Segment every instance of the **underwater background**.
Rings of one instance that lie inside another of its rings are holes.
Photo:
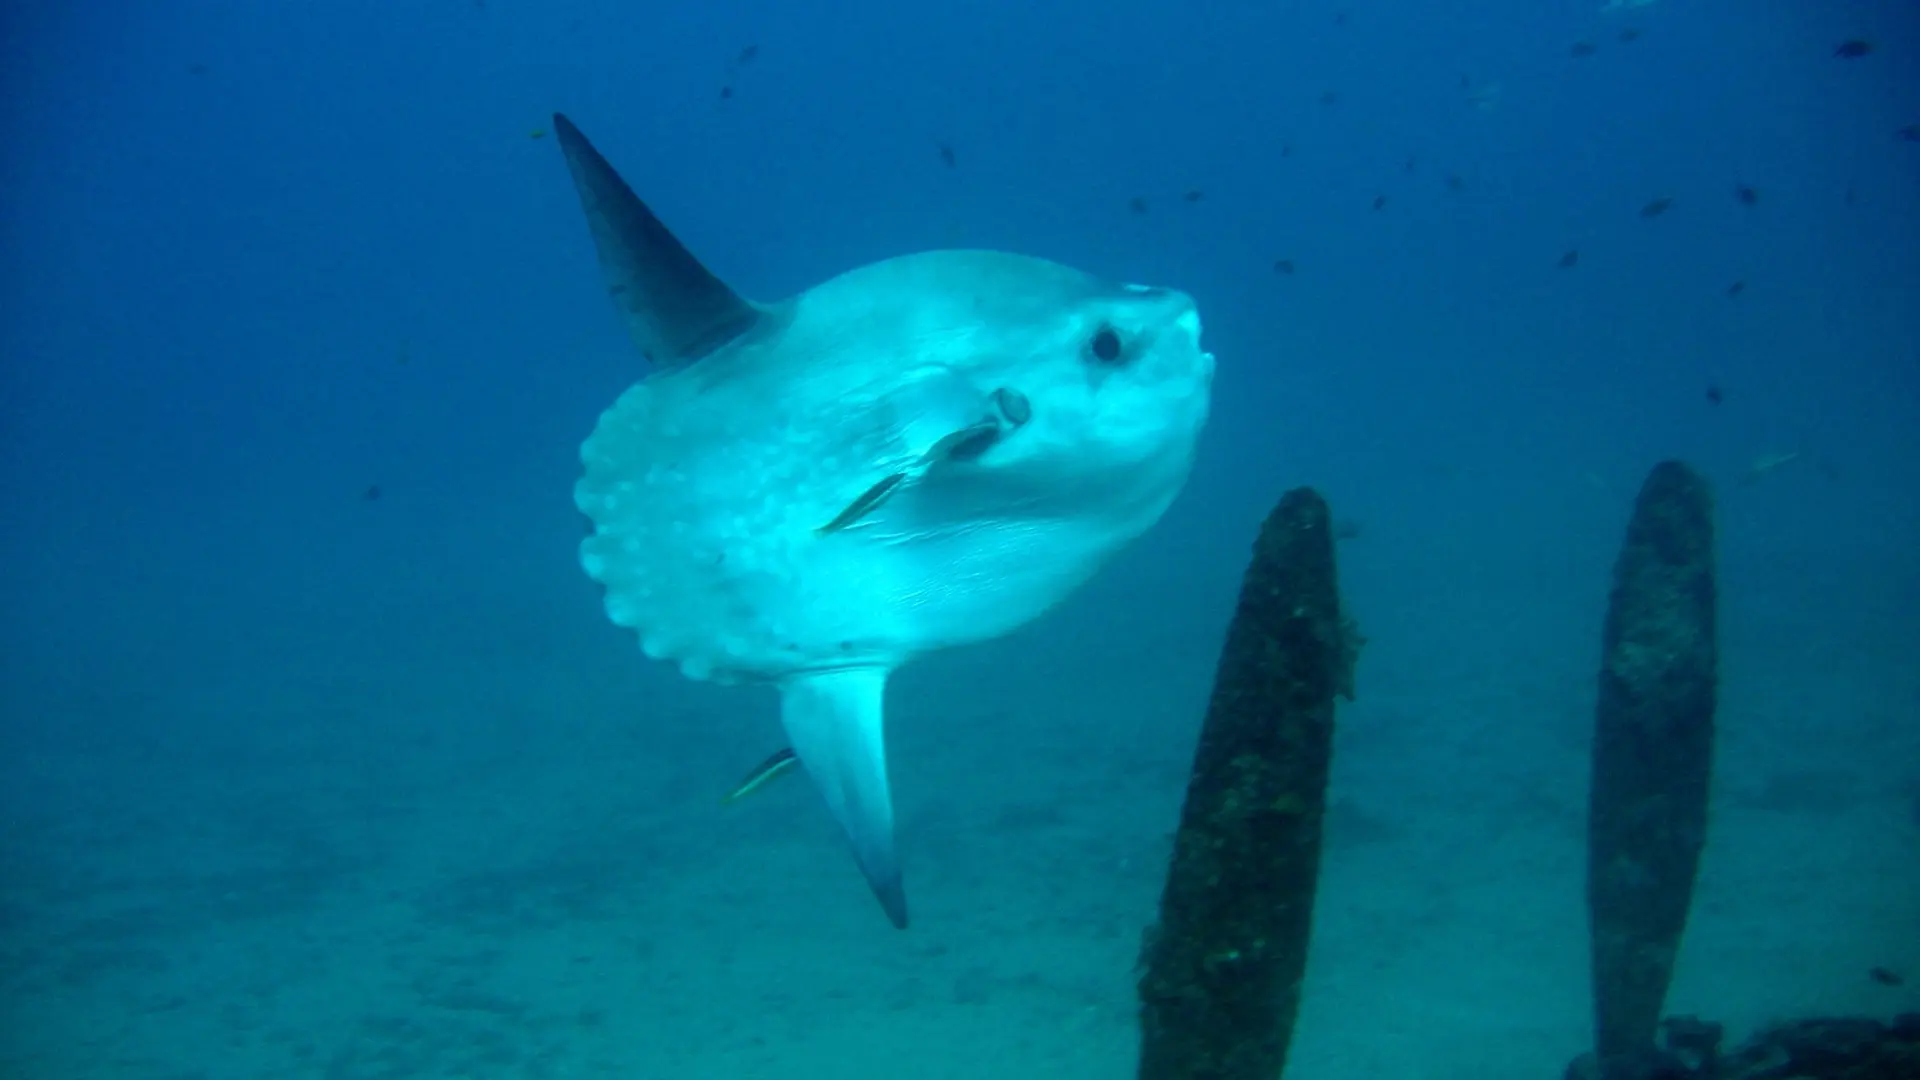
[[[1714,483],[1720,534],[1721,705],[1711,836],[1669,1006],[1742,1031],[1784,1016],[1920,1009],[1920,29],[1912,3],[1668,0],[1603,12],[1597,0],[1382,3],[795,2],[16,3],[0,12],[5,212],[0,334],[0,1076],[30,1078],[1085,1078],[1130,1076],[1137,1047],[1133,965],[1155,906],[1218,648],[1257,524],[1284,490],[1312,484],[1340,517],[1343,597],[1368,640],[1340,723],[1314,944],[1289,1077],[1551,1077],[1591,1042],[1583,891],[1587,752],[1609,574],[1636,488],[1656,461],[1682,457]],[[696,254],[746,296],[776,300],[865,262],[925,248],[1000,247],[1194,294],[1218,365],[1214,411],[1190,485],[1161,524],[1062,608],[1006,639],[918,661],[892,687],[890,751],[914,928],[888,927],[809,784],[786,780],[728,807],[719,796],[782,742],[771,692],[691,684],[606,620],[576,557],[578,444],[642,367],[608,302],[549,118],[563,108]]]

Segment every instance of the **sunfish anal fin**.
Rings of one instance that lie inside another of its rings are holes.
[[[668,369],[688,365],[751,330],[761,318],[761,309],[741,297],[711,273],[667,229],[567,117],[555,113],[552,126],[571,173],[593,237],[607,287],[636,346],[655,365]]]
[[[792,747],[846,834],[869,885],[894,926],[905,930],[908,924],[907,906],[894,841],[894,822],[885,754],[883,697],[889,672],[885,668],[867,667],[812,673],[794,677],[782,685],[781,718]]]

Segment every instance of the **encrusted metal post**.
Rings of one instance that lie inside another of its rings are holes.
[[[1654,468],[1640,491],[1616,567],[1606,624],[1592,752],[1587,881],[1597,1052],[1600,1064],[1652,1048],[1690,905],[1706,828],[1717,690],[1716,595],[1712,499],[1704,480],[1682,463],[1668,461]]]
[[[1359,639],[1341,613],[1334,556],[1335,538],[1327,504],[1309,488],[1288,492],[1262,526],[1220,660],[1192,771],[1157,924],[1149,930],[1141,961],[1141,1080],[1276,1080],[1282,1073],[1300,1000],[1321,851],[1322,823],[1331,758],[1336,694],[1352,697],[1352,670]]]

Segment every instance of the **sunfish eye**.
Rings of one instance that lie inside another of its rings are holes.
[[[1093,356],[1103,363],[1112,364],[1120,359],[1122,351],[1122,343],[1119,335],[1111,326],[1102,326],[1091,339],[1090,346]]]

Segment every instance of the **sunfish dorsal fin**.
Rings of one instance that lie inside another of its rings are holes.
[[[807,673],[790,679],[781,687],[782,721],[795,753],[845,832],[872,891],[895,926],[904,929],[909,921],[894,839],[894,823],[884,744],[883,698],[889,671],[876,666]]]
[[[673,368],[692,363],[752,329],[762,312],[714,276],[663,225],[588,140],[564,115],[555,113],[553,127],[571,173],[595,243],[605,282],[636,346],[658,367]]]

